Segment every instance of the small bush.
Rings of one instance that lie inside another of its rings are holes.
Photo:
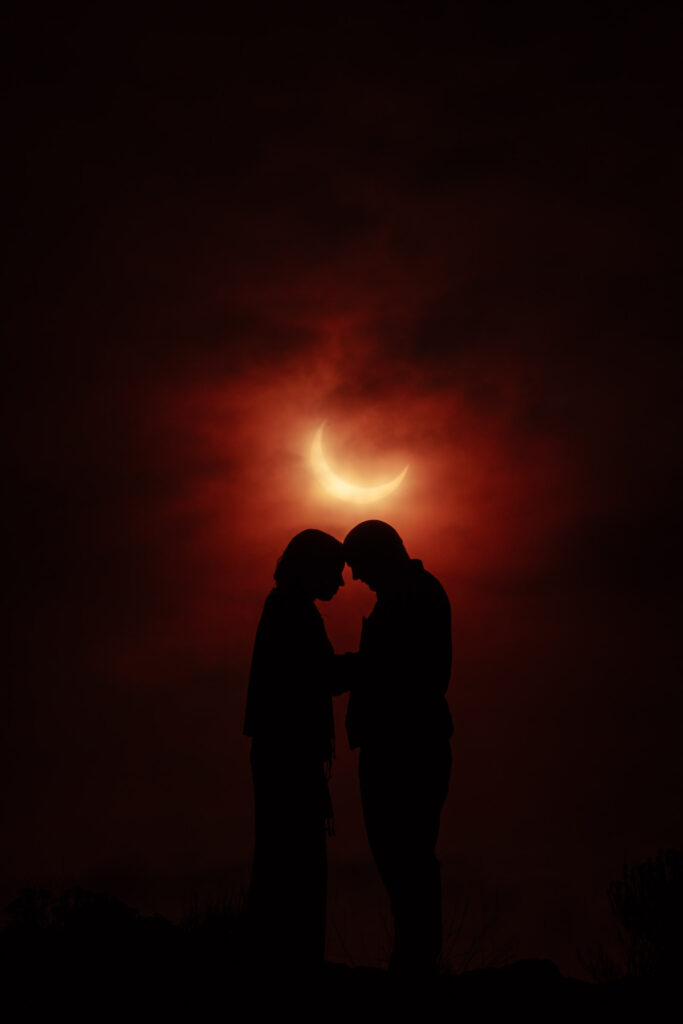
[[[671,975],[683,965],[683,851],[659,851],[657,856],[633,867],[624,866],[622,879],[611,883],[607,893],[610,907],[618,922],[620,938],[625,951],[625,968],[627,975],[635,977],[649,977],[662,974]]]

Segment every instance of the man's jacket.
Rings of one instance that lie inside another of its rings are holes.
[[[412,743],[431,742],[453,735],[453,724],[445,696],[450,677],[452,656],[450,603],[444,589],[436,578],[424,569],[421,561],[412,558],[391,592],[380,594],[371,615],[364,621],[358,654],[344,655],[344,672],[350,692],[346,723],[350,746],[406,747]]]

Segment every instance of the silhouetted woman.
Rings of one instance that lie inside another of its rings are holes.
[[[334,739],[331,693],[334,653],[314,600],[330,600],[343,584],[344,553],[340,542],[319,530],[306,530],[291,539],[274,572],[276,586],[267,597],[257,631],[250,674],[244,733],[252,737],[251,762],[255,803],[255,847],[249,898],[249,915],[256,954],[268,958],[270,968],[286,964],[309,966],[322,962],[324,954],[327,874],[326,835],[332,828],[332,809],[328,787]]]

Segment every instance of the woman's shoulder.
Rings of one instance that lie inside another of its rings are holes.
[[[275,587],[270,592],[266,598],[264,604],[264,614],[282,616],[296,615],[300,610],[301,602],[296,600],[296,597],[291,592],[279,587]]]
[[[273,588],[266,597],[264,604],[264,611],[269,610],[276,609],[280,603],[281,599],[281,595],[277,588]]]
[[[320,617],[313,602],[303,602],[300,596],[283,588],[275,587],[268,595],[265,600],[261,620],[261,624],[292,623],[305,623],[310,621],[312,617]]]
[[[287,618],[289,614],[287,603],[282,600],[282,596],[275,587],[267,596],[264,602],[259,625],[260,630],[267,628]]]
[[[323,620],[314,601],[305,599],[298,593],[276,587],[266,598],[259,628],[262,642],[266,635],[270,637],[277,635],[284,645],[295,645],[299,657],[308,653],[318,657],[322,648],[326,650],[329,644]]]

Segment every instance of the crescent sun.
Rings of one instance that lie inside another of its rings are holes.
[[[392,481],[376,486],[359,486],[348,483],[335,474],[330,468],[325,458],[322,445],[322,438],[325,425],[325,420],[317,431],[313,440],[311,451],[311,463],[318,480],[329,493],[340,499],[361,504],[372,502],[387,496],[396,490],[404,479],[408,469],[407,464],[403,469]]]

